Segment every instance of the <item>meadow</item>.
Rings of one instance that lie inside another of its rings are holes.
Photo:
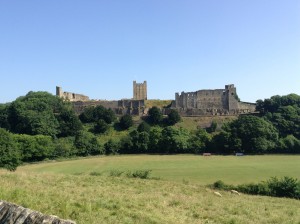
[[[27,171],[63,174],[88,174],[92,172],[108,173],[112,170],[126,171],[135,170],[151,170],[151,176],[164,180],[180,182],[187,181],[203,185],[210,184],[218,180],[222,180],[227,183],[232,184],[239,184],[263,181],[273,176],[281,177],[288,176],[300,179],[300,156],[284,155],[245,156],[241,157],[233,156],[212,156],[206,157],[194,155],[122,155],[118,156],[103,156],[86,158],[60,162],[52,162],[33,164],[17,168],[20,171]]]
[[[254,223],[268,224],[273,223],[300,223],[300,201],[293,199],[265,197],[266,196],[234,195],[224,191],[220,191],[223,197],[216,196],[206,185],[220,179],[228,183],[242,183],[257,182],[273,176],[281,177],[286,175],[300,179],[300,156],[247,156],[243,157],[223,156],[206,157],[191,155],[135,155],[127,156],[94,157],[67,161],[32,164],[19,167],[17,171],[12,173],[0,169],[0,198],[48,214],[53,214],[66,219],[72,219],[79,224],[84,223],[180,223]],[[129,178],[123,173],[120,177],[116,171],[133,171],[135,170],[152,170],[150,179]]]

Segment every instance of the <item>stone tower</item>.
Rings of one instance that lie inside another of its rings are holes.
[[[57,86],[56,87],[56,96],[63,97],[63,92],[61,87]]]
[[[136,81],[133,81],[133,99],[136,100],[147,100],[147,83],[145,80],[144,83],[136,83]]]

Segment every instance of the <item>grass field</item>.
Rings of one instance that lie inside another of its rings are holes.
[[[28,171],[67,174],[88,174],[92,172],[107,173],[113,170],[117,170],[124,171],[141,169],[152,170],[152,176],[164,180],[180,182],[181,181],[187,181],[203,185],[210,184],[218,180],[222,180],[227,183],[232,184],[236,184],[262,181],[274,176],[280,177],[287,176],[294,177],[300,179],[300,156],[284,156],[280,155],[256,156],[246,156],[242,157],[230,156],[215,156],[207,157],[191,155],[125,155],[121,156],[92,157],[84,159],[60,162],[53,162],[29,165],[20,167],[18,171]]]
[[[44,163],[22,166],[14,174],[0,169],[0,198],[48,214],[56,215],[62,218],[74,220],[79,224],[118,223],[165,223],[246,224],[263,224],[278,223],[300,224],[300,200],[291,199],[244,195],[233,195],[228,192],[220,191],[223,197],[216,196],[211,189],[203,186],[220,178],[229,183],[236,183],[255,182],[266,179],[272,176],[282,176],[286,175],[299,178],[300,156],[247,156],[243,157],[223,156],[206,157],[190,155],[158,156],[136,155],[131,156],[120,156],[98,157],[69,161]],[[130,178],[125,175],[118,177],[109,175],[112,170],[136,170],[139,169],[151,169],[153,177],[159,178],[142,179]]]

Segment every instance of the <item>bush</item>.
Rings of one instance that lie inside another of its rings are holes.
[[[126,173],[127,177],[136,178],[145,179],[149,179],[150,177],[151,170],[137,170],[135,171],[130,171]]]
[[[124,172],[125,171],[116,170],[112,170],[109,172],[109,176],[114,177],[120,177]]]
[[[289,177],[286,176],[281,179],[275,178],[277,177],[272,177],[271,179],[267,181],[267,184],[269,188],[269,192],[270,196],[283,197],[295,198],[300,199],[300,182],[296,179]]]
[[[300,182],[296,179],[290,177],[286,177],[286,176],[281,179],[276,178],[278,177],[273,177],[266,181],[267,182],[263,182],[256,184],[247,184],[235,186],[230,185],[226,185],[223,181],[220,180],[214,183],[211,187],[216,188],[214,189],[231,190],[237,190],[241,192],[246,194],[259,195],[264,195],[276,197],[286,197],[291,198],[300,199]]]

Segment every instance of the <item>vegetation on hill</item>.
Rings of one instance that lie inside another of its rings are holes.
[[[285,96],[274,96],[269,99],[257,101],[257,108],[260,114],[256,116],[242,115],[223,124],[221,129],[218,122],[213,120],[205,129],[199,128],[188,128],[183,123],[187,120],[181,118],[176,110],[171,110],[168,116],[163,116],[161,109],[155,106],[149,109],[149,114],[143,121],[138,122],[129,115],[125,115],[118,119],[113,111],[100,106],[86,108],[80,116],[76,116],[71,104],[57,97],[45,92],[29,92],[26,96],[20,97],[10,104],[0,106],[0,127],[3,134],[0,144],[3,145],[0,166],[14,170],[22,162],[39,161],[61,157],[86,156],[90,155],[140,153],[159,153],[163,154],[184,153],[202,153],[207,152],[219,154],[230,154],[239,152],[249,154],[274,153],[300,153],[300,96],[293,94]],[[15,159],[8,155],[18,155]]]

